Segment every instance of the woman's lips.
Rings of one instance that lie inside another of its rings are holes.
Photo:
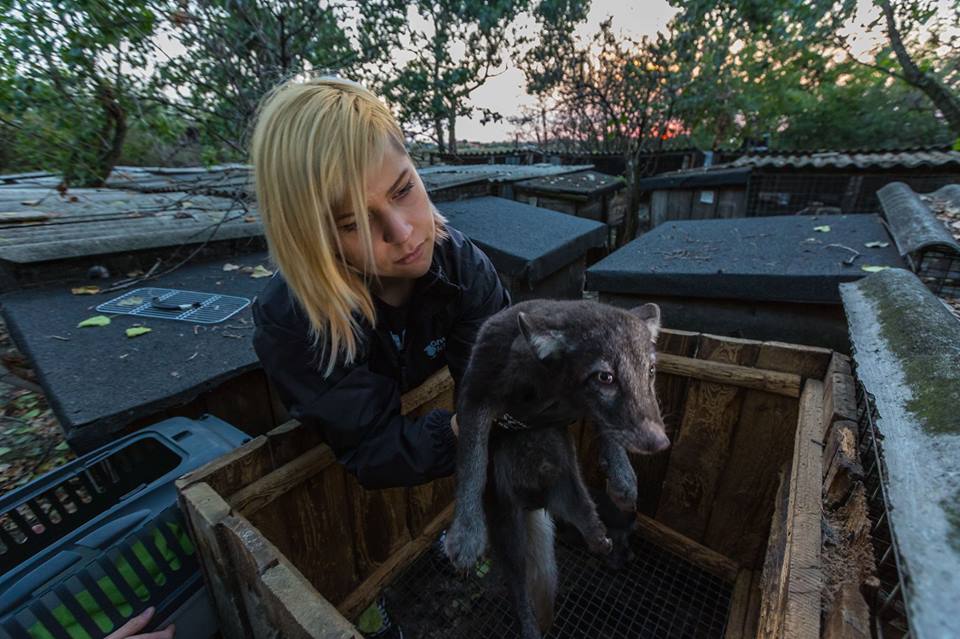
[[[404,257],[396,261],[397,264],[402,265],[406,265],[414,262],[422,256],[424,247],[426,241],[422,241],[415,250]]]

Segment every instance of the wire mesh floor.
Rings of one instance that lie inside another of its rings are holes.
[[[722,639],[728,614],[732,586],[645,540],[633,538],[633,550],[636,557],[624,570],[614,571],[599,558],[558,540],[557,551],[560,579],[556,619],[547,639]],[[384,592],[389,614],[402,628],[406,639],[508,639],[519,637],[519,630],[508,594],[495,573],[472,573],[467,577],[455,576],[449,563],[433,547],[415,560]]]

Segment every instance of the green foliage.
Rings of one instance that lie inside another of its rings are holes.
[[[108,2],[93,0],[0,0],[0,48],[9,53],[0,80],[4,134],[15,150],[20,168],[41,168],[61,172],[67,184],[97,185],[105,179],[120,154],[128,126],[129,113],[137,110],[136,95],[143,81],[136,71],[145,67],[155,24],[154,14],[143,0]]]
[[[404,15],[402,5],[396,0],[319,1],[315,0],[199,0],[184,3],[168,15],[173,36],[186,51],[181,55],[162,61],[158,83],[165,91],[177,97],[168,101],[196,123],[204,146],[202,155],[205,162],[242,160],[246,153],[246,137],[260,99],[279,82],[304,73],[332,73],[357,78],[365,66],[380,66],[392,51]]]
[[[960,4],[949,16],[937,11],[933,0],[909,0],[892,4],[895,28],[892,32],[882,10],[886,0],[875,0],[881,18],[868,27],[882,30],[887,42],[868,56],[853,57],[843,27],[856,16],[857,3],[851,0],[823,0],[801,3],[784,0],[705,0],[695,3],[673,2],[680,11],[672,22],[674,50],[687,80],[677,106],[679,115],[688,124],[695,140],[707,146],[727,145],[768,134],[789,144],[804,147],[892,144],[925,144],[943,141],[949,127],[956,127],[958,72],[960,49],[947,43],[960,44],[947,26],[960,20]]]
[[[456,152],[456,119],[481,112],[484,121],[499,120],[501,115],[493,111],[469,104],[469,95],[487,80],[504,62],[504,55],[509,45],[520,37],[512,26],[513,19],[527,7],[526,0],[495,0],[488,2],[469,0],[419,0],[409,5],[414,18],[402,34],[408,61],[395,65],[390,78],[382,83],[381,88],[388,100],[398,112],[399,118],[410,134],[429,134],[443,152],[448,142],[452,152]],[[414,26],[424,24],[422,29]]]

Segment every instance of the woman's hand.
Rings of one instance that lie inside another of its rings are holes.
[[[139,615],[131,619],[121,627],[106,637],[106,639],[173,639],[176,627],[172,624],[163,630],[144,634],[138,634],[150,621],[153,616],[155,611],[154,607],[149,607]]]

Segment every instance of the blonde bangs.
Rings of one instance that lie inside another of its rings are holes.
[[[313,347],[320,347],[321,368],[327,376],[341,357],[348,364],[356,360],[361,330],[360,317],[375,325],[375,311],[368,285],[374,273],[352,269],[339,257],[341,250],[335,217],[338,212],[353,211],[366,253],[366,265],[374,265],[371,233],[365,203],[365,180],[368,171],[380,165],[387,144],[395,144],[403,150],[403,136],[388,108],[362,86],[342,79],[322,78],[303,82],[289,81],[268,94],[261,104],[251,146],[258,205],[272,257],[309,320]]]

